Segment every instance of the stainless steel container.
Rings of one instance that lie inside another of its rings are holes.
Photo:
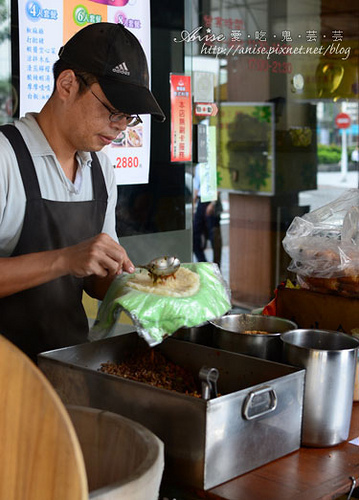
[[[188,329],[183,328],[174,334],[175,338],[193,342],[233,352],[240,353],[273,361],[281,362],[282,352],[282,342],[280,338],[281,333],[291,330],[296,329],[297,325],[292,321],[272,316],[263,316],[255,314],[229,314],[211,321],[209,325]],[[266,331],[266,334],[256,334],[242,333],[249,330]]]
[[[306,368],[303,417],[302,442],[303,446],[321,447],[334,446],[346,440],[349,433],[353,401],[356,363],[359,341],[351,336],[338,332],[319,330],[311,330],[299,329],[284,333],[281,337],[284,344],[283,355],[283,360],[291,365]]]
[[[155,348],[172,361],[188,369],[194,374],[198,374],[203,366],[217,368],[219,375],[217,385],[220,396],[207,400],[169,391],[104,373],[98,371],[102,362],[126,360],[136,348],[149,348],[135,332],[121,336],[44,353],[39,356],[39,365],[66,404],[75,404],[109,410],[139,422],[156,434],[165,443],[165,475],[177,481],[204,489],[208,489],[298,449],[300,445],[304,380],[304,370],[251,357],[210,348],[169,338]]]

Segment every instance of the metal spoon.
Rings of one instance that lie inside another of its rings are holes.
[[[152,275],[159,277],[164,277],[172,275],[176,273],[180,266],[180,261],[177,257],[171,256],[162,256],[164,257],[159,257],[152,260],[147,264],[143,265],[138,265],[137,267],[143,268],[148,270]]]

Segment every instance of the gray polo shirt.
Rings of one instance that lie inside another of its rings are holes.
[[[55,155],[35,119],[36,113],[27,113],[25,117],[15,122],[16,127],[20,130],[30,151],[35,167],[40,187],[42,197],[49,200],[71,202],[91,200],[93,196],[91,170],[91,155],[87,152],[77,152],[78,166],[75,181],[71,182],[65,175]],[[22,181],[15,154],[6,137],[0,133],[0,257],[7,257],[11,255],[18,241],[22,229],[25,212],[26,199]],[[113,168],[109,159],[105,154],[100,152],[98,156],[101,163],[108,195],[108,203],[102,232],[108,233],[114,240],[118,241],[115,228],[115,210],[117,199],[117,190]]]

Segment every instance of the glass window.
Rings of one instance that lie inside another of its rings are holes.
[[[328,203],[350,188],[358,188],[358,104],[359,88],[358,65],[358,25],[359,7],[351,1],[315,0],[305,3],[294,0],[233,2],[229,0],[214,0],[198,3],[187,1],[186,27],[177,43],[185,45],[186,71],[192,75],[194,86],[200,81],[199,89],[213,85],[214,110],[210,117],[204,117],[194,101],[194,123],[216,126],[217,166],[217,180],[223,208],[221,219],[223,273],[230,283],[234,302],[251,308],[265,304],[272,298],[275,287],[290,274],[287,269],[291,258],[283,250],[282,241],[288,227],[294,218]],[[207,257],[212,259],[211,248],[208,244]]]

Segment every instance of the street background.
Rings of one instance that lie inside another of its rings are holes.
[[[314,190],[301,192],[299,196],[299,206],[309,206],[311,211],[316,209],[338,198],[345,190],[359,187],[359,178],[358,171],[349,170],[344,177],[340,171],[324,171],[328,168],[324,165],[319,167],[319,171],[317,175],[318,190]],[[224,279],[229,285],[229,254],[230,250],[229,245],[229,212],[228,193],[221,193],[221,197],[224,209],[221,220],[222,245],[221,272]],[[209,244],[205,252],[208,261],[212,260],[212,250]]]

